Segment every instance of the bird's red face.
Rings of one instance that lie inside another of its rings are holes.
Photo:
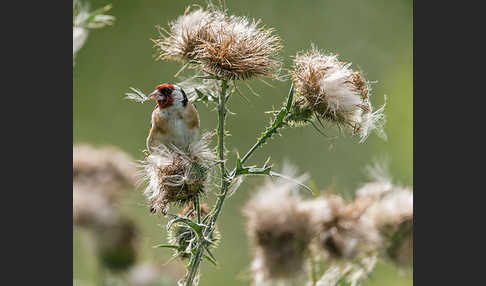
[[[172,93],[174,90],[174,85],[165,83],[157,86],[153,92],[149,95],[149,98],[157,102],[157,106],[158,105],[160,109],[162,109],[170,107],[173,103],[173,98]]]

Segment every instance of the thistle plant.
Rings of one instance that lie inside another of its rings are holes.
[[[96,147],[86,144],[73,145],[73,224],[84,228],[89,231],[100,266],[101,283],[105,282],[105,273],[119,273],[125,271],[134,265],[138,255],[137,240],[138,231],[134,222],[129,218],[121,214],[115,206],[122,193],[135,187],[136,178],[134,175],[136,170],[131,157],[124,152],[113,146]]]
[[[217,144],[214,149],[209,148],[209,137],[197,138],[182,146],[162,143],[145,151],[145,157],[140,163],[141,175],[147,183],[145,191],[151,213],[159,213],[170,218],[166,228],[170,243],[153,246],[172,249],[186,265],[186,274],[178,283],[186,286],[197,285],[199,280],[199,268],[202,261],[218,262],[212,251],[222,238],[217,231],[216,224],[230,193],[236,192],[243,178],[256,175],[268,177],[267,184],[244,206],[244,214],[248,219],[247,231],[255,245],[255,258],[252,265],[255,284],[272,283],[299,283],[303,277],[311,277],[311,285],[337,285],[343,281],[356,285],[371,272],[385,244],[392,257],[402,250],[402,237],[411,237],[406,233],[398,238],[394,246],[384,243],[385,232],[394,237],[398,229],[407,229],[398,225],[410,219],[409,206],[394,219],[380,219],[376,212],[394,203],[401,204],[402,195],[395,201],[395,196],[387,193],[395,188],[389,181],[386,190],[372,192],[363,187],[362,196],[350,202],[336,196],[325,195],[313,200],[305,200],[298,193],[298,189],[311,189],[303,184],[304,177],[294,178],[294,174],[276,172],[269,160],[256,166],[246,166],[247,160],[264,144],[285,128],[310,125],[320,129],[325,128],[323,121],[342,130],[349,130],[362,144],[373,130],[384,139],[384,105],[375,111],[372,106],[370,82],[366,81],[361,72],[353,71],[350,63],[343,62],[335,55],[322,53],[315,47],[297,54],[287,76],[282,75],[282,63],[279,53],[283,46],[274,29],[265,27],[261,21],[228,14],[226,9],[210,4],[205,8],[198,6],[188,7],[183,14],[169,23],[168,27],[157,27],[159,38],[152,40],[157,51],[157,60],[173,60],[183,64],[175,77],[185,71],[194,73],[178,84],[160,84],[150,96],[138,89],[132,88],[133,93],[127,93],[127,98],[140,102],[156,98],[158,106],[155,111],[168,118],[174,112],[187,106],[186,93],[190,95],[189,102],[202,102],[216,111],[218,120],[216,130]],[[288,95],[282,95],[282,108],[273,111],[270,124],[241,158],[238,154],[236,162],[229,162],[225,138],[228,133],[225,123],[232,95],[238,92],[237,83],[252,79],[268,78],[282,81],[286,77],[291,79]],[[319,280],[318,257],[328,258],[333,263]],[[203,201],[207,192],[215,192],[218,198],[210,209]],[[184,207],[179,214],[171,213],[171,207]],[[173,100],[182,100],[182,105],[173,105]],[[371,182],[382,188],[384,182]],[[152,128],[159,123],[152,119]],[[186,127],[179,127],[182,135]],[[166,126],[176,126],[169,121]],[[326,283],[334,279],[337,283]]]

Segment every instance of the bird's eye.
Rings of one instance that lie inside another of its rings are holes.
[[[163,95],[168,96],[172,93],[172,89],[169,87],[165,87],[160,90],[160,91]]]

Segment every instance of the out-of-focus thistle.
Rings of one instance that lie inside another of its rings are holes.
[[[111,271],[125,270],[134,264],[137,254],[136,245],[137,241],[136,228],[133,222],[129,219],[120,215],[115,206],[116,201],[120,198],[120,194],[124,191],[135,187],[135,178],[136,168],[128,154],[112,146],[96,147],[84,144],[73,146],[73,224],[87,228],[90,232],[95,244],[96,252],[102,266]]]
[[[129,218],[119,217],[119,219],[111,224],[96,227],[91,230],[95,241],[96,250],[103,266],[112,271],[121,271],[126,270],[135,263],[138,253],[137,244],[138,240],[137,235],[137,229],[134,223]]]
[[[97,224],[102,225],[111,223],[116,217],[113,211],[113,205],[123,191],[134,188],[136,179],[136,168],[130,156],[124,152],[112,146],[96,147],[85,144],[73,145],[73,223],[85,226]]]
[[[300,284],[305,264],[305,260],[308,254],[308,246],[313,236],[313,232],[308,213],[299,208],[302,199],[295,193],[297,185],[290,181],[278,180],[274,182],[268,178],[265,184],[244,207],[243,212],[247,219],[247,231],[255,246],[254,258],[252,268],[255,285],[264,285],[270,281],[279,283],[295,283]]]
[[[208,133],[199,140],[190,144],[188,148],[184,150],[179,149],[172,145],[161,145],[157,148],[141,162],[142,171],[141,175],[144,180],[148,182],[145,192],[150,204],[150,210],[152,213],[161,212],[165,215],[169,209],[171,203],[179,205],[184,205],[204,193],[209,180],[209,173],[210,167],[214,165],[216,161],[216,157],[213,152],[209,149],[208,145],[211,135]]]
[[[313,117],[334,123],[339,127],[347,128],[360,137],[360,142],[364,141],[373,129],[381,138],[386,138],[383,128],[385,122],[384,111],[384,105],[374,112],[369,99],[370,93],[370,86],[361,73],[349,68],[351,64],[339,61],[336,55],[321,53],[315,46],[310,51],[299,53],[295,57],[293,69],[290,71],[297,95],[293,107],[290,121],[296,123],[306,123]]]
[[[357,190],[355,200],[347,201],[337,195],[328,194],[312,199],[305,200],[290,192],[292,184],[275,184],[270,181],[244,206],[244,213],[248,219],[247,226],[248,233],[256,246],[255,256],[252,266],[255,284],[286,281],[284,285],[295,283],[302,277],[304,262],[308,257],[311,267],[313,285],[360,285],[373,270],[380,255],[387,256],[402,266],[409,266],[413,257],[413,194],[411,190],[394,185],[385,168],[378,164],[368,168],[371,181],[363,185]],[[329,261],[329,266],[321,278],[317,280],[316,259]]]
[[[407,188],[394,186],[392,189],[385,193],[368,209],[364,215],[365,218],[373,223],[377,229],[379,229],[385,239],[386,243],[385,247],[386,253],[389,258],[400,266],[407,268],[412,266],[413,262],[413,192],[411,188]]]
[[[190,257],[191,249],[192,245],[196,242],[197,237],[190,227],[183,223],[176,223],[168,230],[168,242],[172,245],[177,247],[175,252],[175,256],[185,259]],[[182,217],[189,218],[195,221],[197,218],[197,212],[194,208],[194,205],[191,201],[181,212],[178,217]],[[221,236],[217,228],[216,228],[209,239],[212,243],[209,245],[209,249],[216,248],[218,245]],[[206,218],[210,211],[208,205],[203,203],[200,206],[200,214],[202,221]]]
[[[353,202],[347,203],[340,197],[335,195],[330,195],[323,198],[319,198],[312,201],[308,201],[302,206],[310,213],[315,230],[318,235],[318,245],[326,254],[335,259],[353,259],[363,253],[376,248],[380,243],[380,237],[378,232],[370,222],[361,219],[362,214],[366,209],[368,203],[358,200]]]
[[[73,0],[73,63],[76,54],[79,50],[84,44],[87,38],[88,34],[88,29],[101,28],[108,25],[112,25],[115,19],[116,18],[110,15],[102,14],[108,11],[112,8],[111,4],[105,6],[96,10],[89,12],[89,8],[87,4],[85,5],[78,0]]]
[[[260,25],[260,20],[250,20],[245,17],[229,15],[210,4],[207,9],[199,8],[191,12],[189,7],[185,13],[169,25],[169,30],[159,27],[160,38],[153,40],[159,52],[158,59],[169,59],[188,63],[192,67],[196,67],[226,80],[236,80],[262,76],[266,77],[277,78],[281,65],[277,55],[282,48],[279,37],[273,35],[273,29],[267,29]]]

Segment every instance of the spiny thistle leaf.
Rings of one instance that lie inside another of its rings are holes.
[[[213,96],[210,94],[205,95],[205,94],[200,91],[199,89],[195,88],[194,89],[197,95],[197,97],[196,101],[201,101],[206,104],[206,107],[210,101],[213,102],[214,100]]]
[[[241,175],[270,175],[272,166],[267,166],[268,160],[267,161],[262,168],[258,168],[254,166],[244,167],[241,162],[241,158],[237,158],[236,168],[235,177]]]
[[[283,127],[286,123],[285,124],[285,120],[291,109],[293,99],[294,91],[293,84],[290,89],[288,97],[286,106],[281,108],[275,115],[275,117],[270,126],[266,128],[265,133],[264,131],[259,139],[259,140],[264,141],[263,142],[270,138],[276,133],[277,133],[279,128]]]
[[[290,111],[292,104],[294,92],[294,88],[292,83],[289,93],[286,107],[287,113],[290,112]]]
[[[178,223],[183,223],[185,224],[192,229],[200,236],[202,236],[202,231],[205,227],[206,226],[202,224],[198,224],[194,222],[189,219],[185,218],[178,217],[168,222],[167,226],[167,230],[169,230],[171,228],[173,224]]]

